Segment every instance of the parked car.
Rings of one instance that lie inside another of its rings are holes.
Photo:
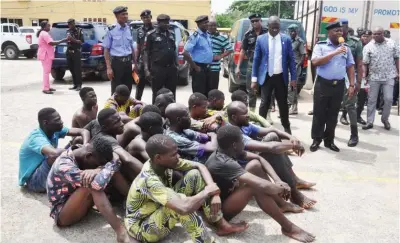
[[[240,79],[235,74],[236,66],[238,62],[243,38],[244,40],[244,35],[251,27],[249,19],[240,19],[235,22],[232,26],[230,36],[230,40],[234,48],[234,53],[223,60],[223,71],[224,77],[228,78],[229,91],[233,92],[238,89],[246,90],[246,77],[248,60],[246,56],[242,62],[240,69]],[[289,35],[288,31],[288,27],[292,24],[297,24],[299,31],[299,36],[306,42],[304,29],[302,25],[299,21],[286,19],[281,19],[280,24],[281,29],[281,33]],[[303,64],[303,68],[298,80],[297,81],[297,90],[299,94],[304,85],[306,80],[308,61],[308,57],[306,54]],[[262,18],[262,26],[267,27],[268,18]]]
[[[185,44],[189,36],[189,32],[183,26],[183,25],[177,22],[170,22],[170,30],[175,33],[175,37],[178,60],[178,85],[188,85],[190,74],[189,76],[190,69],[190,65],[184,60],[182,55]],[[144,25],[142,21],[131,21],[130,26],[133,38],[133,40],[137,41],[137,30]],[[154,26],[157,26],[157,23],[153,23]]]
[[[1,50],[4,55],[7,59],[17,59],[21,54],[28,58],[32,58],[36,55],[38,47],[37,42],[36,33],[30,33],[22,32],[17,24],[9,23],[2,23],[1,26]]]
[[[108,30],[107,25],[82,22],[77,22],[76,26],[82,29],[84,41],[82,45],[81,52],[82,72],[87,73],[91,72],[99,75],[101,79],[106,81],[109,80],[107,76],[102,42]],[[65,43],[61,43],[55,47],[55,59],[53,60],[51,74],[55,80],[59,80],[63,79],[65,72],[68,68],[66,56],[67,44]],[[52,27],[49,33],[55,41],[66,38],[68,26],[67,22],[58,22],[52,24]]]

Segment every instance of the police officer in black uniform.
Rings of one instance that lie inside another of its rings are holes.
[[[261,15],[256,13],[250,15],[249,18],[252,28],[245,33],[244,38],[242,42],[242,46],[237,66],[235,72],[238,77],[240,74],[240,67],[245,54],[248,58],[249,62],[248,60],[246,79],[246,88],[248,93],[249,99],[249,106],[250,110],[255,111],[256,104],[257,98],[255,91],[251,87],[251,81],[252,65],[255,46],[257,37],[268,32],[267,28],[263,27],[262,24]]]
[[[142,11],[140,15],[141,19],[142,20],[144,25],[138,29],[137,36],[137,59],[139,74],[139,82],[136,87],[136,90],[135,99],[140,100],[141,100],[146,83],[147,82],[145,77],[143,60],[144,40],[148,32],[154,29],[154,27],[152,23],[152,18],[151,11],[147,9]]]
[[[143,59],[145,76],[147,80],[151,82],[152,90],[152,102],[154,103],[156,94],[160,89],[164,87],[172,91],[175,97],[178,75],[177,64],[177,57],[174,33],[169,30],[169,25],[170,17],[165,14],[160,14],[157,18],[158,27],[148,32],[144,41],[144,48]]]
[[[81,90],[82,82],[81,59],[81,47],[84,42],[83,34],[80,28],[76,27],[74,18],[67,21],[69,29],[67,31],[67,49],[66,54],[68,67],[72,75],[73,83],[73,87],[70,88],[70,90],[77,90],[77,91]]]

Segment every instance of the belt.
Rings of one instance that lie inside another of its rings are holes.
[[[208,64],[195,62],[195,63],[197,66],[209,68],[211,65],[212,64]]]
[[[333,86],[335,86],[340,83],[345,81],[344,77],[343,79],[334,79],[332,80],[326,79],[320,76],[317,76],[317,80],[323,81],[324,83],[331,84]]]
[[[127,55],[129,56],[111,56],[111,60],[116,59],[114,60],[118,60],[122,62],[128,62],[132,61],[132,55]]]

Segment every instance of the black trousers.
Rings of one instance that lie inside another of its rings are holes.
[[[144,68],[142,64],[139,68],[139,74],[138,72],[139,78],[139,82],[136,86],[135,97],[136,100],[141,100],[145,86],[146,86],[147,81],[145,77]]]
[[[154,104],[156,96],[156,94],[160,89],[164,87],[172,91],[176,101],[176,90],[178,78],[178,71],[176,66],[175,65],[163,66],[155,64],[152,64],[150,72],[152,76],[152,81],[151,85],[152,89],[152,103]]]
[[[339,112],[343,98],[344,92],[344,88],[345,84],[344,80],[327,80],[319,76],[318,75],[314,89],[313,109],[314,113],[313,117],[311,135],[312,139],[319,140],[325,139],[327,141],[333,141],[335,136],[335,129],[337,124]]]
[[[267,160],[273,168],[282,181],[287,183],[291,188],[296,188],[296,183],[292,175],[291,170],[291,169],[293,165],[289,158],[286,154],[277,154],[265,153],[261,153],[260,156]]]
[[[129,89],[131,92],[133,83],[132,70],[132,62],[130,61],[126,61],[124,62],[119,59],[115,58],[112,58],[111,62],[111,66],[114,74],[114,78],[111,82],[111,95],[113,95],[117,86],[122,84],[126,85]]]
[[[287,102],[288,88],[284,81],[283,74],[278,74],[271,77],[268,74],[264,83],[261,87],[261,102],[259,110],[260,115],[265,118],[269,109],[271,104],[273,90],[275,93],[275,97],[277,101],[280,115],[281,123],[284,128],[290,128],[288,103]]]
[[[208,93],[212,88],[211,72],[208,64],[195,63],[202,69],[198,72],[197,73],[194,69],[192,75],[192,89],[193,93],[198,92],[203,94],[208,97]]]
[[[360,89],[360,90],[357,96],[357,118],[360,118],[361,116],[362,111],[364,110],[364,106],[367,98],[368,96],[368,94],[365,89]]]
[[[211,71],[210,74],[211,79],[210,82],[210,90],[217,89],[218,89],[219,85],[220,71]]]
[[[395,80],[394,88],[393,93],[393,104],[397,103],[399,99],[399,80],[397,77],[397,80]]]
[[[74,87],[81,87],[82,85],[82,79],[81,60],[81,52],[79,51],[75,51],[73,52],[67,51],[67,62],[68,68],[70,71],[72,75],[73,83]]]

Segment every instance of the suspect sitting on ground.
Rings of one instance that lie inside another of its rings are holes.
[[[98,107],[97,102],[97,97],[95,92],[93,88],[89,87],[83,87],[79,92],[79,94],[83,103],[83,106],[76,111],[73,117],[72,122],[72,127],[81,128],[85,127],[88,123],[97,118]]]
[[[191,120],[188,109],[184,105],[176,103],[173,103],[168,106],[166,110],[166,116],[170,123],[168,130],[164,133],[174,139],[178,147],[179,153],[182,158],[198,162],[204,163],[207,159],[210,154],[215,151],[217,147],[216,134],[214,133],[210,133],[206,134],[193,131],[194,130],[189,129],[191,124]]]
[[[111,108],[116,110],[119,112],[122,119],[125,124],[135,118],[140,116],[142,108],[143,108],[144,104],[142,101],[135,100],[134,98],[130,97],[130,92],[129,88],[125,85],[118,85],[116,88],[115,92],[107,101],[104,107],[105,108]]]
[[[283,234],[302,242],[312,242],[315,236],[303,230],[294,224],[283,215],[283,212],[290,212],[299,213],[304,209],[283,200],[290,196],[290,188],[286,183],[282,182],[270,165],[258,155],[246,152],[242,137],[242,131],[237,127],[228,125],[219,129],[217,137],[219,146],[218,150],[212,154],[206,163],[206,165],[221,190],[221,208],[225,219],[229,220],[241,212],[246,206],[250,200],[254,197],[259,207],[281,225],[281,230]],[[237,161],[245,158],[251,160],[244,169]],[[270,176],[274,179],[275,184],[268,181],[268,177],[264,172],[265,169]]]
[[[90,138],[90,134],[86,130],[78,128],[68,128],[63,126],[63,122],[58,112],[53,108],[44,108],[39,111],[38,116],[39,128],[34,129],[24,141],[19,152],[19,186],[26,186],[30,191],[37,192],[46,192],[46,179],[53,163],[60,154],[66,150],[58,147],[58,140],[67,136],[82,136],[84,144],[89,142]]]
[[[114,153],[112,147],[108,144],[103,143],[99,138],[95,138],[90,144],[86,144],[80,147],[73,147],[63,153],[54,163],[49,173],[47,180],[47,193],[51,208],[50,216],[55,220],[56,225],[60,227],[69,226],[78,222],[87,214],[89,210],[94,204],[117,234],[117,241],[125,243],[138,241],[130,240],[125,228],[116,215],[104,191],[108,184],[114,177],[118,171],[121,165],[118,155]],[[113,184],[118,188],[118,183]]]
[[[218,114],[214,112],[210,113],[207,109],[209,104],[208,100],[206,96],[200,93],[194,93],[189,97],[188,104],[191,120],[191,126],[190,128],[196,131],[203,132],[214,132],[223,124],[222,117]],[[211,90],[209,93],[210,94]]]
[[[156,242],[161,240],[168,235],[177,223],[181,223],[187,233],[189,233],[193,242],[203,242],[208,243],[215,242],[212,236],[210,236],[206,228],[202,219],[196,212],[201,206],[207,218],[211,222],[217,227],[217,235],[226,235],[231,233],[244,231],[248,226],[244,223],[237,225],[229,224],[222,216],[220,208],[221,204],[220,191],[212,179],[210,174],[205,166],[199,163],[179,159],[177,144],[170,137],[159,134],[151,137],[147,142],[146,147],[146,151],[150,158],[145,164],[140,174],[133,182],[127,198],[125,224],[129,234],[142,242]],[[174,185],[172,178],[174,171],[186,171],[185,176]]]

